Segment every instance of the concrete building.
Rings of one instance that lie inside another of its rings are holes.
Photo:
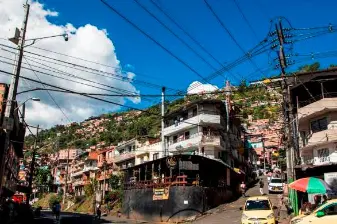
[[[4,153],[6,138],[6,133],[2,128],[0,131],[0,161],[5,161],[3,175],[0,180],[2,183],[2,193],[1,197],[7,197],[12,195],[18,190],[24,190],[22,189],[18,189],[19,185],[19,175],[18,177],[20,167],[19,166],[20,161],[23,157],[23,145],[25,133],[25,128],[24,124],[20,121],[19,114],[18,110],[14,110],[14,120],[11,132],[10,138],[10,142],[8,150],[6,154]],[[9,87],[9,85],[1,83],[0,86],[0,122],[2,125],[3,121],[4,115]],[[18,104],[17,102],[14,102],[14,108],[17,108]],[[0,173],[2,168],[0,166]]]
[[[239,149],[242,145],[240,127],[240,122],[235,118],[229,119],[225,103],[219,100],[198,100],[200,101],[191,102],[185,106],[175,111],[168,113],[165,117],[165,124],[164,133],[166,141],[165,142],[165,147],[167,151],[162,153],[168,155],[192,153],[202,155],[214,159],[219,159],[233,167],[238,166],[239,163],[243,162],[243,155],[239,153]]]
[[[51,174],[53,178],[53,184],[59,187],[58,191],[59,189],[60,191],[60,187],[64,187],[68,161],[69,161],[68,174],[68,178],[67,182],[70,183],[71,181],[70,172],[71,167],[70,167],[73,160],[79,155],[83,153],[84,152],[80,149],[63,149],[56,153],[51,155]],[[68,150],[69,152],[69,160],[68,157]]]
[[[294,106],[295,120],[293,120],[296,134],[295,142],[298,142],[299,151],[295,150],[294,157],[296,178],[311,176],[315,176],[323,179],[337,190],[337,180],[336,176],[337,164],[337,96],[336,92],[337,80],[337,68],[330,68],[330,69],[314,72],[300,73],[290,77],[287,81],[291,86],[291,99]]]
[[[83,195],[84,195],[84,186],[90,183],[91,180],[96,178],[96,172],[98,171],[97,162],[98,153],[96,152],[84,152],[76,157],[72,162],[70,172],[71,182],[70,182],[73,190],[76,196]]]

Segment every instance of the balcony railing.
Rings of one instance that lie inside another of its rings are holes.
[[[328,93],[324,93],[324,98],[322,94],[320,94],[305,101],[299,101],[299,107],[301,108],[318,101],[325,98],[336,98],[337,96],[337,92],[332,92]]]

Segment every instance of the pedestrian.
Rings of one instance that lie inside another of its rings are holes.
[[[263,190],[264,186],[264,183],[262,179],[260,179],[259,186],[260,194],[263,195],[264,195],[264,188]]]
[[[59,202],[56,202],[55,207],[55,216],[56,220],[59,220],[60,216],[61,206]]]
[[[246,193],[245,195],[246,191],[246,186],[243,180],[240,186],[243,198],[244,197],[246,197]]]
[[[100,220],[101,216],[101,212],[100,205],[97,205],[96,214],[97,219]]]

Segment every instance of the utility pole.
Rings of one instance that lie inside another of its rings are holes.
[[[24,20],[22,26],[22,36],[19,35],[14,38],[13,39],[16,44],[18,44],[18,56],[16,60],[16,66],[15,64],[11,82],[7,99],[6,103],[5,116],[4,120],[3,127],[6,131],[5,145],[2,150],[0,148],[0,197],[2,196],[3,180],[2,182],[5,168],[5,160],[8,153],[8,150],[10,146],[10,135],[12,128],[6,126],[11,126],[8,124],[13,124],[13,111],[16,99],[17,89],[19,81],[20,74],[23,55],[23,51],[25,42],[25,38],[28,20],[30,6],[27,1],[24,6],[25,14]]]
[[[293,109],[290,96],[290,88],[287,82],[285,75],[285,69],[287,65],[286,58],[284,52],[284,46],[283,48],[285,38],[283,34],[283,29],[281,21],[277,24],[275,24],[277,37],[279,42],[279,52],[278,56],[279,60],[279,64],[281,69],[281,75],[282,79],[281,84],[283,94],[284,108],[284,118],[286,126],[285,125],[286,142],[287,140],[286,154],[287,176],[288,183],[294,182],[294,164],[296,160],[294,151],[295,145],[294,137],[295,133],[294,127],[292,124],[293,120],[294,122]],[[296,216],[298,213],[298,203],[297,192],[293,190],[289,190],[289,197],[294,210]]]
[[[287,65],[286,59],[285,57],[283,43],[284,45],[284,38],[282,24],[280,21],[279,23],[275,25],[280,47],[278,56],[279,60],[279,65],[280,63],[282,81],[281,85],[283,93],[284,109],[284,117],[286,125],[285,128],[286,135],[287,141],[286,160],[287,158],[287,174],[288,182],[290,179],[290,181],[294,180],[294,168],[293,164],[295,158],[291,157],[294,155],[293,149],[294,151],[293,130],[291,122],[292,120],[293,122],[293,110],[290,97],[290,89],[286,80],[287,80],[285,76],[285,69]]]
[[[165,145],[164,127],[165,123],[164,123],[165,107],[165,87],[162,87],[162,96],[161,113],[162,118],[161,121],[161,137],[162,149],[163,154],[164,152],[164,157],[168,155]]]
[[[29,181],[28,190],[29,190],[27,194],[26,201],[27,206],[29,203],[30,198],[32,191],[32,183],[34,174],[35,162],[36,153],[37,149],[38,133],[39,129],[39,125],[37,125],[36,132],[36,134],[34,144],[32,159],[31,163],[30,172]]]

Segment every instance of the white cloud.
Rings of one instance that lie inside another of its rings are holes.
[[[219,89],[217,86],[209,84],[203,84],[198,81],[195,81],[191,83],[188,88],[187,91],[188,94],[195,94],[202,93],[213,92]]]
[[[28,30],[26,35],[26,39],[62,34],[66,32],[69,34],[69,41],[66,43],[62,37],[41,40],[36,42],[34,46],[96,62],[98,63],[93,63],[44,51],[31,47],[27,47],[26,51],[34,52],[38,54],[77,64],[106,72],[106,73],[89,72],[81,71],[70,65],[66,67],[52,63],[43,61],[48,59],[25,53],[26,57],[23,61],[23,67],[28,67],[27,60],[34,69],[69,79],[73,79],[72,75],[78,76],[91,81],[77,80],[85,84],[83,84],[76,83],[37,73],[40,79],[44,82],[81,92],[100,93],[114,94],[115,93],[84,85],[86,84],[96,86],[114,91],[117,90],[109,87],[114,87],[137,93],[140,92],[129,82],[124,82],[115,78],[111,73],[117,73],[131,79],[135,78],[135,73],[120,74],[121,66],[116,54],[114,45],[108,36],[108,32],[104,29],[100,29],[93,25],[89,24],[79,27],[75,27],[70,23],[63,25],[52,24],[47,17],[57,17],[59,13],[43,7],[45,6],[37,2],[31,2],[31,6],[28,24]],[[73,121],[80,121],[90,116],[101,114],[105,111],[117,110],[120,107],[113,105],[85,98],[81,96],[54,92],[50,92],[67,116]],[[34,125],[42,124],[44,128],[57,124],[68,122],[45,91],[37,91],[20,95],[17,100],[22,101],[30,97],[40,97],[42,102],[27,103],[26,114],[26,120]],[[24,10],[22,6],[26,0],[0,0],[0,38],[7,38],[13,36],[15,27],[21,27],[22,20],[24,16]],[[35,83],[25,81],[21,79],[19,86],[19,91],[29,88],[43,87]],[[128,100],[134,103],[139,103],[141,99],[131,98],[106,98],[105,99],[122,104]],[[14,58],[12,54],[7,51],[12,49],[0,46],[0,55],[10,58]],[[37,79],[33,72],[23,69],[21,75]],[[11,71],[13,66],[0,63],[0,69]],[[4,82],[9,83],[10,77],[0,76],[0,82]],[[15,46],[8,41],[0,39],[0,44]],[[11,60],[0,58],[0,60],[13,63]],[[107,64],[112,67],[103,66],[99,64]],[[105,86],[96,84],[102,82]],[[37,69],[36,65],[42,67]]]

